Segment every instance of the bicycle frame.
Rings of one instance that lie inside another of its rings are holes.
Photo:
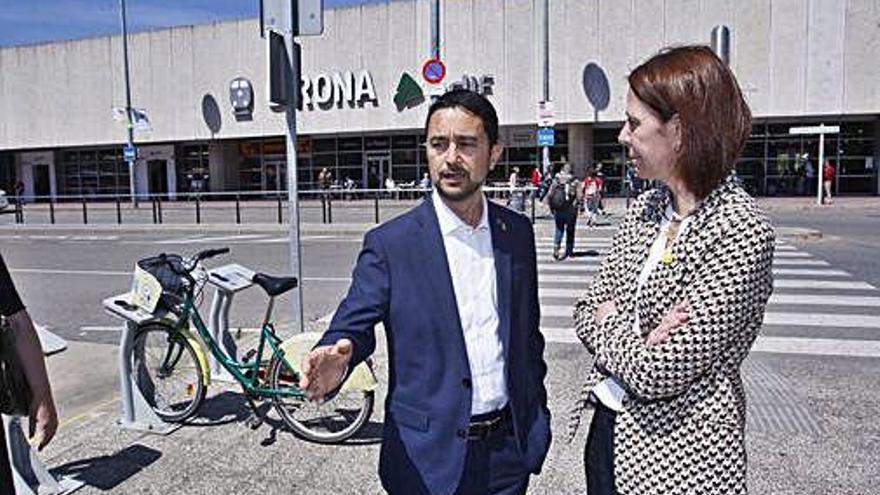
[[[196,306],[191,295],[187,294],[184,299],[181,316],[175,326],[177,331],[184,331],[190,322],[194,326],[210,352],[217,360],[234,378],[238,383],[242,385],[247,393],[265,397],[273,397],[277,396],[305,398],[306,394],[297,387],[289,389],[278,389],[260,385],[259,369],[263,364],[263,356],[267,343],[272,353],[272,357],[283,360],[287,369],[295,373],[293,367],[287,362],[279,345],[282,341],[275,333],[273,324],[267,320],[261,327],[260,337],[253,362],[240,362],[227,355],[221,348],[215,338],[211,335]]]

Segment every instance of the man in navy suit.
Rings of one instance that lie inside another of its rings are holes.
[[[303,360],[301,385],[312,399],[321,399],[340,385],[347,372],[375,351],[374,326],[381,321],[386,331],[389,357],[389,380],[379,471],[384,488],[392,495],[525,494],[531,473],[539,472],[550,443],[549,414],[546,404],[544,342],[539,330],[539,311],[534,233],[528,219],[486,200],[482,186],[504,149],[498,142],[498,118],[489,100],[473,92],[456,89],[441,96],[430,107],[426,123],[427,155],[434,190],[431,196],[412,210],[366,233],[350,287],[320,343]]]

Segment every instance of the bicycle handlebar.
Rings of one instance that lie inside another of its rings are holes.
[[[200,261],[231,252],[228,247],[209,249],[200,252],[191,257],[187,261],[177,255],[162,253],[159,256],[175,273],[181,276],[186,277],[189,282],[194,285],[194,280],[190,274],[196,267]],[[168,258],[174,256],[181,260],[179,264],[180,268]]]
[[[211,258],[219,255],[228,253],[230,250],[227,246],[222,248],[212,249],[205,250],[200,252],[193,257],[194,261],[199,261]]]

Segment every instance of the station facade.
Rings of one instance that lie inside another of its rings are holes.
[[[708,42],[715,26],[726,26],[730,33],[730,61],[755,117],[752,134],[736,170],[756,196],[810,194],[807,169],[819,170],[819,136],[790,134],[791,128],[821,124],[839,126],[841,132],[825,136],[825,153],[837,170],[834,187],[836,194],[877,195],[880,160],[880,24],[880,5],[874,0],[647,0],[635,2],[549,1],[549,92],[555,124],[551,160],[571,163],[578,174],[601,163],[609,194],[619,194],[624,183],[625,152],[615,139],[622,123],[628,71],[664,46]],[[506,151],[489,180],[504,182],[516,166],[523,177],[542,162],[536,137],[539,101],[543,99],[543,2],[539,0],[441,0],[441,57],[448,71],[442,83],[430,84],[422,77],[422,66],[431,56],[431,0],[401,0],[324,11],[324,35],[302,38],[302,109],[297,116],[297,173],[301,189],[316,188],[318,172],[326,167],[337,182],[350,179],[362,188],[380,188],[389,176],[398,184],[414,184],[427,172],[422,129],[431,97],[459,85],[484,93],[498,109]],[[274,191],[286,189],[285,115],[272,112],[267,103],[266,49],[257,18],[134,33],[129,38],[132,104],[145,118],[136,123],[136,189],[139,194],[238,191]],[[0,188],[23,187],[24,196],[54,197],[129,194],[129,169],[123,158],[125,94],[120,36],[109,36],[0,49]]]

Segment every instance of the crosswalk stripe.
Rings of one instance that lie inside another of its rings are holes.
[[[815,295],[772,294],[768,304],[810,305],[835,306],[880,307],[880,297],[863,296]],[[573,300],[584,294],[587,288],[539,288],[539,298],[543,299],[548,298],[569,298]]]
[[[880,297],[861,296],[819,295],[773,294],[770,299],[771,304],[815,305],[832,306],[851,306],[880,307]]]
[[[243,234],[241,235],[206,237],[184,238],[179,238],[154,241],[153,244],[189,244],[204,243],[227,242],[232,242],[256,239],[266,237],[266,234]]]
[[[867,282],[856,281],[846,281],[811,279],[776,279],[774,282],[774,289],[786,288],[803,289],[820,289],[871,290],[876,288]],[[582,274],[578,275],[565,275],[551,274],[551,275],[541,275],[539,283],[544,284],[562,283],[565,284],[572,283],[585,284],[590,281],[590,276]],[[573,268],[565,271],[577,272],[581,271],[586,272],[586,268]],[[546,270],[546,266],[539,266],[539,273]]]
[[[838,327],[855,328],[867,328],[880,330],[880,316],[851,314],[800,313],[786,312],[765,312],[763,325],[808,326],[816,326],[828,328]]]
[[[776,279],[774,282],[774,289],[786,288],[805,289],[841,289],[866,290],[875,289],[875,287],[868,283],[859,281],[844,281],[830,280],[808,279]]]
[[[758,338],[752,350],[756,352],[803,354],[863,357],[880,357],[880,341],[864,340],[830,339],[813,338],[779,337],[762,336]]]
[[[814,276],[840,276],[847,277],[852,276],[847,272],[842,270],[830,269],[791,268],[778,268],[773,270],[774,275],[781,275]]]
[[[774,258],[811,258],[812,256],[810,253],[798,251],[786,251],[782,252],[777,252],[774,254]]]
[[[784,259],[775,258],[773,261],[774,266],[829,266],[828,262],[823,260],[807,259],[792,259],[782,258]]]
[[[759,336],[752,348],[752,352],[791,354],[800,354],[834,356],[865,357],[880,357],[880,341],[867,340],[830,339],[789,337],[779,337]],[[542,327],[541,331],[547,342],[560,343],[581,344],[573,328]]]
[[[812,327],[816,326],[823,327],[863,328],[880,329],[880,316],[853,314],[798,313],[767,311],[764,316],[763,325],[807,326]],[[572,317],[573,305],[541,305],[541,313],[543,317]]]
[[[545,264],[539,264],[538,273],[551,272],[598,272],[599,266],[598,264],[592,265],[581,264],[577,265],[568,263],[562,263],[552,264],[549,263]]]

